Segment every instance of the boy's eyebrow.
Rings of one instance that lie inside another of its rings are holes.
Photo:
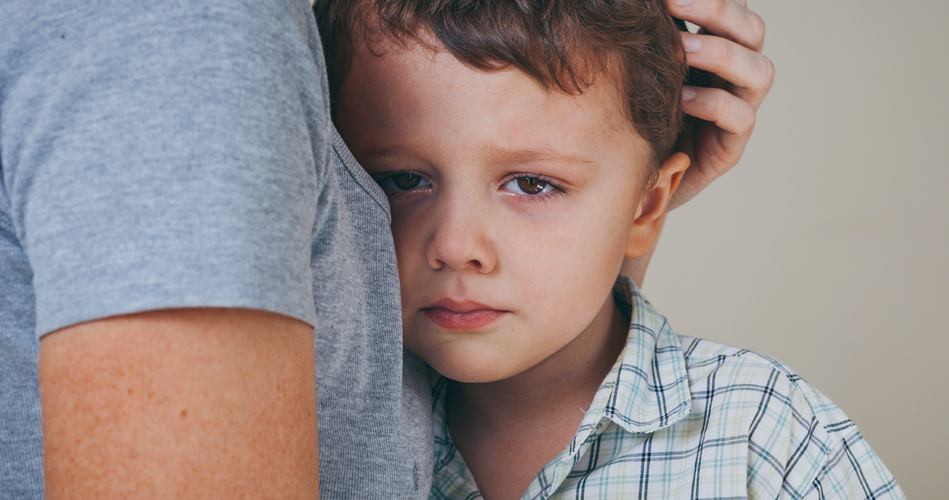
[[[384,147],[378,147],[370,148],[361,155],[365,158],[390,157],[393,156],[405,156],[411,154],[412,149],[401,146],[388,146]]]
[[[512,149],[497,147],[493,147],[491,155],[494,162],[503,164],[514,163],[543,162],[554,162],[597,166],[597,163],[581,156],[563,153],[552,149]]]

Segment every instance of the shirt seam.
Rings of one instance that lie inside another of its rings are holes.
[[[753,351],[741,350],[737,352],[696,359],[686,358],[687,371],[704,362],[720,359],[727,359],[731,358],[753,363],[759,367],[768,369],[780,373],[808,405],[809,410],[825,432],[833,439],[839,439],[835,435],[848,429],[857,429],[851,419],[844,421],[848,424],[832,432],[827,429],[829,425],[815,409],[812,401],[800,382],[807,383],[800,375],[788,370],[782,362],[770,357]],[[695,339],[701,341],[711,342],[704,339]]]
[[[391,213],[387,198],[382,190],[365,170],[361,166],[352,154],[348,147],[343,140],[335,126],[331,126],[333,139],[333,148],[345,168],[351,176],[385,213],[388,221],[391,225]]]

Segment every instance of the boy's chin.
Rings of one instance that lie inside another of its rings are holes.
[[[439,349],[438,352],[420,352],[414,351],[436,371],[447,378],[462,383],[487,383],[499,381],[515,374],[509,372],[511,367],[498,363],[497,356],[473,352],[467,350],[449,349]]]

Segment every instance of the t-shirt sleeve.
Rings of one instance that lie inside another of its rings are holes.
[[[38,336],[78,322],[146,310],[186,307],[242,307],[276,312],[315,324],[310,253],[316,203],[329,151],[329,116],[319,39],[306,0],[197,0],[184,2],[44,2],[13,11],[0,46],[0,148],[4,200],[33,273]]]

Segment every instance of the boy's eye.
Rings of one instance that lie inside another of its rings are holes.
[[[419,185],[422,179],[421,177],[410,173],[399,173],[391,176],[392,182],[396,188],[403,190],[413,189]]]
[[[406,172],[400,172],[389,175],[378,180],[378,182],[383,189],[387,191],[406,191],[422,187],[428,187],[432,184],[428,180],[419,175]]]
[[[535,177],[523,176],[509,180],[504,186],[504,189],[529,195],[536,195],[545,194],[554,191],[555,187],[548,182]]]

